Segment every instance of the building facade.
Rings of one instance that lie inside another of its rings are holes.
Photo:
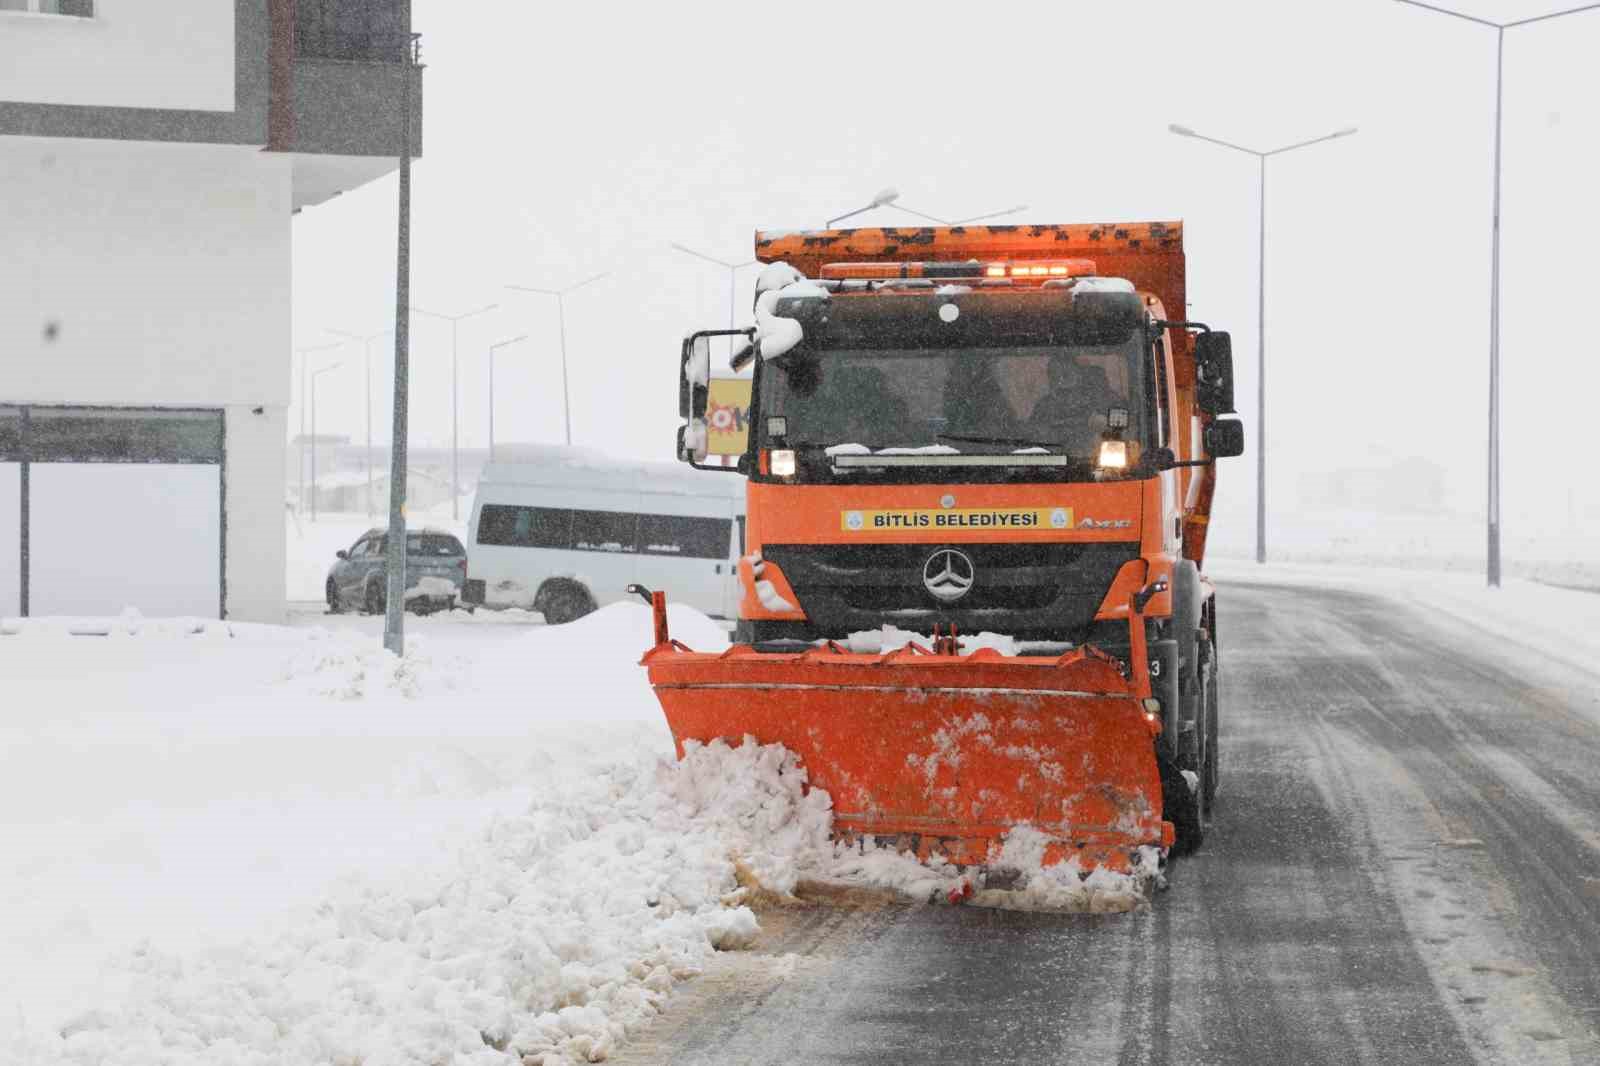
[[[286,412],[290,397],[291,215],[395,170],[401,148],[403,77],[413,79],[412,154],[420,154],[420,69],[411,63],[407,0],[0,0],[0,280],[0,615],[114,614],[129,606],[149,614],[192,614],[267,621],[281,619],[284,603]]]

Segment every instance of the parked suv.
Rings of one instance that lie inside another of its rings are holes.
[[[419,614],[438,609],[446,609],[458,603],[467,572],[467,555],[459,540],[447,531],[427,528],[407,531],[406,606]],[[386,574],[387,530],[373,527],[348,549],[339,551],[326,581],[326,597],[330,611],[337,613],[348,608],[377,614],[386,610]]]

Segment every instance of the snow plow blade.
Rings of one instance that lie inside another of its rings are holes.
[[[642,658],[682,757],[686,740],[739,742],[748,734],[763,743],[780,743],[798,755],[812,784],[833,796],[835,838],[884,837],[924,858],[937,853],[960,865],[991,866],[1008,831],[1025,823],[1049,837],[1046,864],[1077,856],[1083,868],[1130,869],[1139,846],[1171,847],[1175,829],[1162,818],[1162,792],[1154,740],[1161,726],[1115,661],[1093,649],[1078,649],[1056,658],[1005,656],[990,648],[959,655],[950,639],[939,654],[916,644],[885,654],[852,653],[832,643],[792,653],[774,653],[739,644],[720,654],[697,653],[667,639]]]

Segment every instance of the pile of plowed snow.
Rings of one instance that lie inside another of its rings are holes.
[[[0,1043],[0,1060],[30,1064],[347,1063],[487,1063],[601,1061],[662,1009],[673,982],[698,974],[715,950],[745,947],[760,929],[746,905],[751,880],[781,896],[812,880],[891,889],[934,901],[960,894],[965,881],[955,868],[829,842],[830,802],[783,748],[755,744],[694,746],[677,762],[637,657],[650,641],[649,610],[629,603],[493,645],[471,661],[434,659],[423,645],[406,662],[346,636],[257,634],[279,665],[259,681],[211,656],[248,652],[251,638],[162,644],[166,667],[231,676],[237,689],[221,714],[194,715],[195,728],[274,745],[278,763],[265,772],[251,743],[208,743],[192,734],[173,744],[171,692],[158,669],[126,673],[104,691],[106,721],[83,723],[86,733],[129,726],[117,720],[166,700],[146,739],[161,774],[181,775],[191,746],[205,752],[207,781],[250,780],[261,791],[282,773],[278,813],[306,843],[272,853],[277,886],[302,871],[323,886],[292,912],[226,929],[202,943],[176,943],[132,925],[98,978],[99,998],[60,1011],[29,1003],[28,1024]],[[1006,862],[1026,872],[1024,887],[1001,895],[978,888],[974,903],[1084,910],[1126,909],[1144,885],[1098,872],[1083,880],[1073,865],[1041,870],[1042,838],[1024,829],[1007,841]],[[225,858],[231,797],[216,794],[210,819],[187,831],[169,814],[139,823],[151,876],[135,890],[190,907],[219,892],[250,892],[248,875],[166,876],[169,847],[153,833],[189,831]],[[341,877],[328,878],[327,853],[346,835],[311,841],[341,819],[375,841]],[[699,650],[725,648],[726,633],[689,609],[672,614],[673,634]],[[62,638],[79,671],[95,669],[102,643]],[[312,774],[381,776],[348,796]],[[22,1015],[28,972],[0,963]],[[76,843],[53,823],[51,844],[70,854]],[[69,883],[39,880],[35,891],[71,894]],[[118,881],[117,868],[85,868],[82,875]],[[112,920],[89,903],[85,920],[104,927]]]

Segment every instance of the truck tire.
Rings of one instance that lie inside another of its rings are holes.
[[[343,610],[334,578],[328,577],[325,588],[325,595],[329,614],[339,614]]]
[[[384,614],[386,610],[386,597],[385,592],[377,582],[368,582],[364,596],[364,607],[367,614]]]
[[[1219,782],[1219,715],[1218,666],[1216,646],[1209,642],[1202,646],[1202,668],[1203,690],[1205,694],[1204,713],[1205,742],[1202,778],[1207,815],[1214,809]]]
[[[535,609],[541,611],[548,625],[560,625],[569,623],[594,611],[597,607],[592,596],[582,584],[569,580],[550,581],[540,589],[535,601]]]
[[[1175,839],[1170,853],[1176,856],[1192,854],[1199,849],[1203,841],[1205,829],[1202,817],[1202,790],[1192,790],[1177,764],[1163,755],[1158,756],[1163,805],[1163,819],[1172,823],[1175,830]]]

